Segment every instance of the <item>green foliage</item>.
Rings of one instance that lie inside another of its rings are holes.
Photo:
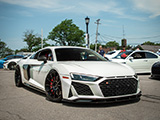
[[[130,45],[126,46],[127,51],[128,50],[133,48],[131,47],[133,46]]]
[[[3,58],[9,55],[12,55],[13,54],[13,50],[12,50],[9,48],[7,46],[5,42],[1,41],[1,38],[0,41],[0,58]]]
[[[27,30],[25,33],[24,31],[24,42],[26,42],[28,46],[27,47],[27,51],[26,50],[26,48],[21,49],[21,50],[25,50],[25,52],[31,52],[37,51],[37,50],[41,49],[41,36],[40,38],[38,34],[34,34],[33,31],[34,30],[29,30],[31,31]],[[46,43],[46,41],[49,39],[43,39],[43,45],[44,47],[49,46],[51,45]]]
[[[52,46],[46,42],[48,39],[43,39],[43,47]],[[40,44],[36,46],[31,50],[34,51],[39,51],[37,50],[41,49],[41,44]]]
[[[2,41],[1,40],[0,38],[0,50],[6,47],[6,43]]]
[[[146,42],[145,42],[141,45],[156,45],[160,46],[160,43],[156,43],[148,41]]]
[[[67,19],[63,21],[54,28],[53,29],[49,34],[48,37],[48,39],[50,39],[56,42],[56,44],[62,45],[65,46],[80,46],[85,43],[84,38],[85,38],[84,34],[86,34],[81,30],[74,24],[73,24],[72,20],[67,20]]]
[[[39,37],[37,36],[39,35],[33,34],[33,30],[29,30],[31,31],[27,30],[25,33],[24,31],[24,42],[26,42],[28,46],[28,52],[32,52],[34,47],[39,46],[41,43],[41,38]]]
[[[28,48],[23,48],[19,50],[17,49],[15,50],[15,54],[17,54],[19,52],[28,52]]]
[[[119,47],[119,43],[118,43],[115,41],[111,41],[107,43],[106,43],[105,47]]]
[[[144,43],[142,44],[144,45],[155,45],[155,43],[148,41]]]
[[[95,50],[95,44],[90,44],[90,49]],[[98,47],[102,44],[97,44],[97,50],[100,48]],[[105,47],[103,44],[102,47]]]

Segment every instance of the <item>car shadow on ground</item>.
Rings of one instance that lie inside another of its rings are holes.
[[[149,77],[150,80],[155,80],[160,81],[160,78],[155,78]]]
[[[160,101],[160,96],[154,95],[145,94],[145,95],[142,96],[148,98],[149,98],[153,100],[157,100]]]
[[[23,86],[24,89],[32,93],[34,93],[43,97],[46,97],[46,94],[44,92],[36,90],[27,86]]]
[[[124,101],[118,102],[102,103],[71,103],[63,102],[62,104],[69,107],[77,107],[90,108],[88,107],[93,108],[98,108],[111,107],[122,106],[130,104],[134,104],[140,101],[140,99],[137,99],[135,100]]]

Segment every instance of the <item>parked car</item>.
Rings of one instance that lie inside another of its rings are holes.
[[[156,53],[160,56],[160,48]]]
[[[47,47],[42,49],[38,51],[30,57],[26,59],[21,59],[17,64],[15,75],[15,85],[18,87],[25,85],[39,90],[45,92],[48,100],[59,102],[61,101],[80,102],[102,102],[135,99],[140,97],[141,93],[139,86],[139,80],[133,69],[126,65],[117,63],[113,63],[108,61],[100,55],[94,51],[84,48],[80,47],[62,46],[57,47]]]
[[[15,70],[17,63],[20,59],[25,59],[31,55],[32,54],[30,54],[23,56],[24,55],[18,56],[20,55],[16,56],[16,58],[5,61],[3,65],[3,69]]]
[[[156,54],[150,51],[142,50],[138,50],[134,51],[129,51],[123,52],[119,54],[111,60],[114,62],[117,62],[126,64],[133,68],[134,69],[136,73],[151,73],[151,68],[154,63],[158,61],[160,61],[160,56],[159,56]]]
[[[152,78],[156,78],[160,79],[160,62],[157,62],[153,64],[152,67],[151,72],[151,76]]]
[[[0,68],[3,68],[3,64],[8,60],[14,59],[23,58],[23,55],[10,55],[0,60]]]
[[[106,58],[111,59],[118,55],[121,51],[122,50],[113,50],[115,51],[110,51],[106,54],[105,55]]]

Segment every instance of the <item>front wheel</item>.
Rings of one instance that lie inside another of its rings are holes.
[[[11,64],[10,62],[8,66],[9,70],[15,70],[16,68],[16,63],[15,62],[11,62]]]
[[[62,98],[62,93],[61,82],[59,74],[54,70],[51,70],[47,76],[45,84],[45,88],[47,99],[51,101],[57,102],[61,102]]]
[[[19,66],[18,65],[15,69],[15,85],[18,87],[22,87],[23,85],[21,77],[21,74]]]

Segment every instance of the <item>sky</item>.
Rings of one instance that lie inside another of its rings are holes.
[[[24,32],[28,30],[34,30],[34,34],[38,34],[41,35],[41,31],[43,28],[43,38],[47,38],[47,37],[54,27],[61,23],[64,19],[72,19],[74,24],[76,24],[79,28],[85,32],[86,30],[85,18],[88,16],[90,18],[89,29],[90,43],[95,43],[96,36],[96,32],[97,24],[95,24],[96,20],[100,18],[100,23],[98,29],[99,36],[98,37],[98,43],[105,44],[110,41],[117,41],[121,46],[121,39],[126,38],[129,45],[134,45],[141,44],[147,41],[155,42],[156,43],[160,43],[160,0],[0,0],[0,39],[7,44],[8,47],[14,50],[23,48],[28,45],[23,41],[24,37]],[[49,39],[48,44],[53,44],[55,43]]]

